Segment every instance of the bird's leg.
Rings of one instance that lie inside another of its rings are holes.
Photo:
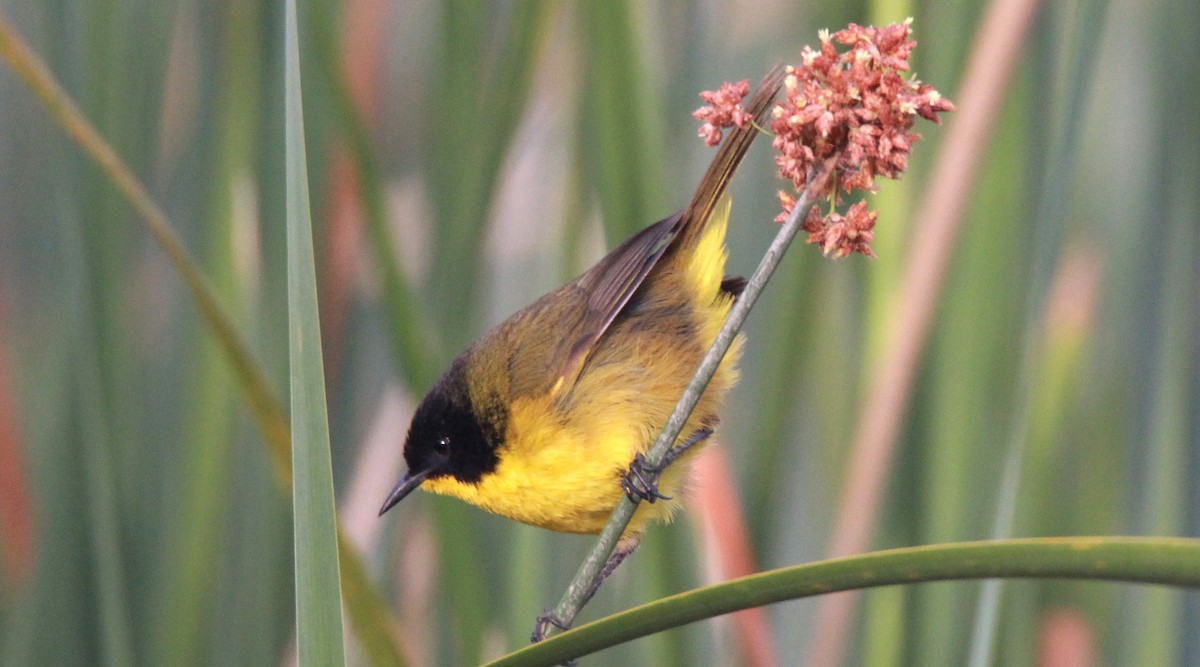
[[[668,466],[689,449],[710,436],[714,429],[706,426],[693,433],[684,443],[669,448],[662,461],[657,466],[651,466],[641,453],[637,454],[622,479],[622,487],[628,497],[635,502],[644,501],[653,503],[660,499],[668,500],[671,498],[660,493],[657,484],[658,477]]]
[[[619,541],[615,550],[609,557],[595,580],[589,588],[579,606],[580,610],[592,599],[603,583],[640,544],[641,535],[636,535],[623,538]],[[551,625],[561,630],[567,630],[571,627],[571,623],[562,619],[556,615],[552,609],[546,609],[544,613],[536,619],[536,625],[531,637],[531,642],[536,643],[545,639]]]

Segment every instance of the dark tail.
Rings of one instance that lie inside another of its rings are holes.
[[[720,199],[724,194],[733,175],[754,140],[761,131],[755,127],[734,128],[721,144],[716,155],[703,177],[687,207],[683,210],[680,223],[682,228],[677,244],[686,246],[696,241]],[[784,81],[784,67],[776,66],[765,76],[744,107],[754,117],[756,125],[763,126],[774,100]]]

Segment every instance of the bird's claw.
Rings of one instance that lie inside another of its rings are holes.
[[[638,453],[623,476],[621,485],[628,498],[633,502],[645,501],[652,504],[658,500],[668,500],[672,498],[659,492],[657,480],[665,466],[651,466],[642,454]]]
[[[564,621],[554,613],[552,609],[546,608],[543,614],[537,617],[535,627],[530,638],[532,643],[539,643],[545,639],[549,630],[550,625],[564,631],[570,629],[570,624]]]

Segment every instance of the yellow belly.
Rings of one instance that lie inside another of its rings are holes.
[[[497,469],[474,484],[464,484],[448,477],[428,480],[423,486],[429,491],[454,496],[492,512],[532,525],[564,532],[599,533],[622,496],[621,479],[636,454],[646,452],[657,437],[698,362],[697,354],[680,355],[658,350],[651,344],[636,351],[620,350],[624,363],[601,363],[586,370],[565,407],[549,397],[517,400],[511,405],[506,439]],[[625,535],[640,534],[649,520],[667,520],[679,506],[679,499],[685,488],[689,458],[701,449],[702,442],[667,469],[659,482],[660,492],[672,499],[641,504]],[[735,347],[722,365],[681,434],[680,443],[707,424],[715,424],[722,397],[734,380]]]
[[[529,524],[562,532],[599,533],[623,495],[621,479],[636,454],[647,450],[657,435],[617,415],[586,431],[552,425],[551,420],[531,415],[546,412],[526,404],[514,407],[512,419],[519,421],[526,417],[520,438],[512,439],[496,470],[475,484],[462,484],[451,478],[430,479],[424,486],[430,491],[455,496],[489,511]],[[659,491],[673,499],[642,504],[627,530],[629,534],[641,533],[649,519],[667,519],[677,509],[689,458],[700,447],[695,447],[666,471],[659,483]],[[692,419],[685,434],[690,434],[700,427]]]

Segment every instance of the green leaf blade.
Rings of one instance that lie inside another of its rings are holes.
[[[289,351],[293,472],[293,489],[297,652],[299,665],[340,665],[345,663],[335,511],[316,288],[316,281],[305,151],[296,9],[294,0],[286,2],[285,53],[286,216],[287,234]]]

